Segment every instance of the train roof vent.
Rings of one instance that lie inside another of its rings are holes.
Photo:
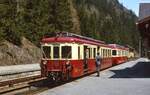
[[[60,37],[73,37],[82,39],[96,42],[101,43],[105,44],[104,43],[106,42],[98,40],[91,38],[83,36],[77,34],[66,32],[58,32],[56,33],[57,35],[55,36]]]

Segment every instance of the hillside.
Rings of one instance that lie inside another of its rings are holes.
[[[106,41],[108,43],[116,43],[124,45],[128,44],[136,48],[137,48],[138,44],[139,33],[138,32],[136,28],[136,24],[137,18],[135,14],[130,10],[127,9],[123,6],[116,0],[74,0],[74,3],[79,15],[81,23],[81,34],[87,36],[102,40]]]
[[[22,37],[26,38],[34,44],[30,44],[29,46],[39,47],[41,38],[48,35],[53,37],[54,33],[54,32],[61,31],[66,31],[75,33],[90,37],[97,39],[106,41],[108,43],[116,43],[124,45],[128,44],[136,48],[138,48],[138,42],[139,34],[136,28],[135,21],[136,23],[137,18],[133,12],[129,10],[124,7],[116,0],[0,0],[0,39],[2,44],[6,42],[19,48],[24,50],[22,41]],[[33,55],[31,55],[29,51],[28,53],[24,53],[25,55],[26,56],[30,56],[28,60],[39,58],[39,56],[32,56],[38,53],[33,53]],[[19,62],[25,63],[28,61],[24,62],[16,58],[16,61],[15,60],[13,64],[15,64],[15,62]],[[2,62],[0,64],[5,62],[5,61],[9,57],[3,56],[7,58]],[[2,55],[7,55],[7,52],[3,53],[0,54]],[[13,59],[14,54],[12,54],[11,59]],[[8,51],[11,50],[10,46],[9,48],[8,46]],[[2,46],[1,44],[0,49],[3,48],[3,44]],[[35,49],[39,51],[39,48]],[[14,51],[14,53],[16,52],[18,51]],[[39,61],[35,61],[33,62],[37,62]],[[30,60],[29,63],[31,63]]]

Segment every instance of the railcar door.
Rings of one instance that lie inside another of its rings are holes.
[[[88,70],[88,60],[89,56],[88,58],[89,52],[89,50],[87,46],[84,46],[84,60],[83,64],[84,72],[87,72]]]
[[[61,67],[60,58],[60,45],[58,44],[59,45],[55,44],[57,45],[53,45],[53,69],[55,69],[59,71],[61,71]]]

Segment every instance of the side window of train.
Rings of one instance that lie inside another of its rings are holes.
[[[103,49],[103,57],[105,57],[105,49]]]
[[[106,57],[108,57],[108,50],[106,48]]]
[[[96,55],[96,48],[94,48],[93,51],[93,56],[95,59]]]
[[[103,54],[103,49],[101,49],[101,54],[103,58],[104,52]]]
[[[89,53],[88,58],[91,58],[91,48],[88,48],[88,55]]]
[[[108,58],[110,56],[109,49],[108,50]]]
[[[105,57],[107,57],[107,49],[105,49]]]
[[[78,46],[78,59],[81,59],[80,52],[80,46]]]
[[[107,49],[106,48],[106,58],[108,54]]]
[[[115,56],[117,55],[117,51],[116,50],[112,50],[112,55]]]
[[[62,46],[62,54],[61,52],[62,58],[72,58],[72,50],[71,46]]]
[[[103,49],[101,49],[101,57],[103,57]]]
[[[108,57],[108,50],[106,48],[106,57]]]
[[[106,58],[107,56],[107,50],[105,48],[104,50],[105,54],[104,52]]]
[[[59,50],[59,46],[54,46],[53,49],[53,54],[54,58],[59,58],[60,57]]]
[[[112,57],[112,50],[110,50],[110,57]]]
[[[109,50],[109,57],[111,57],[111,50]]]
[[[102,49],[103,53],[103,57],[105,57],[105,51],[106,50]]]
[[[93,53],[93,48],[91,48],[91,58],[94,58]]]
[[[108,48],[108,57],[110,57],[110,50]]]
[[[93,58],[92,53],[92,51],[93,53],[92,48],[90,48],[90,58]]]
[[[101,55],[103,58],[103,49],[101,49]]]
[[[108,50],[104,49],[105,55],[106,58],[107,56],[107,51]]]

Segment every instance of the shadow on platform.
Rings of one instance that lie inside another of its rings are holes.
[[[132,67],[131,68],[127,68],[120,70],[110,70],[116,74],[109,78],[150,78],[150,62],[140,62],[138,63]]]

